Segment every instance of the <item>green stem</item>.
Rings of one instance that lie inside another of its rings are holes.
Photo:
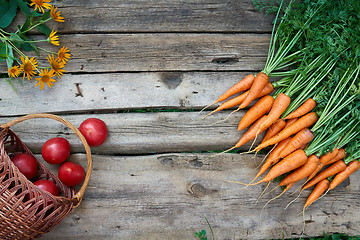
[[[40,42],[45,42],[46,41],[47,43],[48,39],[40,39],[42,40],[37,40],[27,41],[23,41],[28,43],[33,42],[31,43]]]
[[[350,97],[348,97],[348,93],[351,89],[350,86],[354,84],[355,80],[356,81],[359,74],[359,65],[355,71],[353,71],[348,77],[349,68],[345,73],[342,78],[337,85],[334,91],[324,109],[323,112],[316,123],[311,130],[313,132],[315,131],[330,119],[337,113],[354,100],[357,96],[357,94],[355,94]],[[348,84],[350,80],[354,75],[355,73],[355,76],[353,80],[350,85],[349,87]],[[347,91],[343,92],[346,87],[348,87]],[[345,101],[343,99],[347,98]],[[337,101],[337,104],[334,103]],[[341,98],[339,97],[342,96]]]
[[[277,20],[279,16],[280,12],[283,2],[283,0],[282,0],[280,5],[276,16],[274,22],[271,37],[269,46],[267,59],[265,65],[265,67],[268,63],[275,50],[275,45],[274,47],[277,38],[277,34],[275,35],[275,39],[274,41],[274,36],[276,24]]]
[[[4,34],[10,35],[11,34],[5,31],[1,28],[0,27],[0,31]]]
[[[58,55],[58,53],[50,51],[40,47],[37,48],[45,52]]]
[[[36,24],[32,26],[23,32],[21,33],[25,33],[33,29],[42,24],[43,24],[52,19],[51,17],[45,20],[40,21]]]
[[[0,32],[0,36],[2,36],[4,38],[5,42],[6,43],[11,45],[14,50],[15,48],[15,50],[18,54],[22,56],[26,59],[29,60],[28,56],[27,56],[23,53],[14,45],[10,39],[5,36]],[[30,61],[29,61],[38,72],[39,73],[40,73],[39,69]]]
[[[314,95],[313,91],[330,72],[332,70],[336,63],[333,59],[329,63],[328,61],[330,60],[325,60],[321,66],[317,68],[317,70],[311,74],[308,78],[310,80],[302,91],[290,105],[283,114],[282,117],[285,117],[296,109],[303,104],[306,100]],[[293,90],[293,91],[297,92],[301,89],[300,88],[299,86],[295,86]]]

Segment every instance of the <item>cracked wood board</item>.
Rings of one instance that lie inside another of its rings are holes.
[[[58,113],[65,112],[69,113],[83,111],[111,110],[124,109],[166,108],[189,109],[200,109],[214,101],[229,88],[250,73],[248,72],[156,72],[152,73],[118,73],[96,74],[72,75],[66,74],[63,78],[58,81],[52,89],[47,88],[42,91],[33,88],[34,82],[24,81],[24,87],[18,85],[18,90],[16,93],[6,81],[0,81],[0,116],[5,116],[22,115],[37,112],[49,112]],[[214,108],[219,105],[213,105],[209,110]]]
[[[104,144],[98,147],[92,148],[92,152],[98,154],[138,154],[172,152],[217,151],[223,151],[235,145],[242,135],[247,130],[237,131],[237,125],[244,113],[243,111],[233,114],[227,121],[213,125],[211,125],[227,117],[230,112],[226,111],[215,114],[204,120],[195,112],[171,112],[125,113],[93,115],[88,114],[74,115],[65,115],[64,117],[76,126],[79,126],[81,122],[88,118],[95,117],[102,119],[108,125],[109,133],[108,137]],[[45,119],[34,119],[16,125],[11,128],[32,151],[39,153],[42,145],[47,140],[54,137],[63,137],[69,140],[71,144],[73,152],[84,152],[83,146],[77,136],[70,131],[67,127],[53,120]],[[250,148],[251,142],[237,149],[246,151]],[[8,122],[11,118],[0,118],[1,123]],[[264,135],[260,135],[256,143],[258,145]]]
[[[65,20],[65,22],[61,24],[51,21],[49,25],[50,28],[58,29],[60,33],[97,32],[101,33],[106,32],[263,32],[265,31],[270,32],[272,28],[271,24],[274,17],[271,15],[267,17],[256,10],[251,1],[247,0],[229,0],[225,1],[211,0],[184,0],[180,1],[176,0],[124,0],[120,1],[114,0],[103,1],[101,2],[94,0],[65,0],[55,3]],[[15,27],[23,22],[23,18],[20,18],[12,24],[12,29],[18,29]]]
[[[270,34],[184,34],[173,33],[133,34],[105,34],[68,34],[60,36],[60,43],[65,45],[70,49],[72,56],[65,68],[66,72],[89,73],[129,71],[216,71],[235,70],[233,71],[245,70],[262,69],[265,63],[270,39]],[[47,42],[42,42],[37,45],[57,53],[60,47],[50,46]],[[40,66],[49,63],[46,59],[47,54],[41,54],[37,59]],[[7,73],[7,68],[2,64],[0,68],[0,72]],[[34,37],[35,40],[40,37]]]
[[[259,216],[262,208],[267,201],[281,193],[280,188],[265,196],[255,205],[256,200],[267,184],[245,188],[239,184],[229,183],[222,180],[235,180],[249,183],[256,173],[255,167],[262,159],[253,155],[226,154],[210,158],[208,154],[170,154],[139,156],[108,156],[94,155],[94,171],[82,204],[49,233],[41,239],[89,239],[89,235],[95,239],[194,239],[195,232],[205,229],[210,237],[210,231],[204,218],[208,219],[214,231],[215,239],[263,239],[282,238],[282,232],[286,238],[300,237],[303,229],[303,219],[300,213],[310,191],[306,189],[301,197],[285,211],[284,206],[295,197],[289,195],[297,186],[267,206],[263,212],[261,225]],[[306,227],[303,237],[318,236],[338,232],[353,235],[358,234],[360,204],[358,200],[360,175],[356,173],[326,196],[312,204],[305,213]],[[86,161],[83,154],[72,155],[72,160],[80,163]],[[277,184],[271,183],[269,190]]]

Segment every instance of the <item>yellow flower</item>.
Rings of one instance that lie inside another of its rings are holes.
[[[41,69],[41,73],[39,74],[40,78],[36,78],[36,82],[37,82],[35,86],[36,87],[40,85],[40,90],[43,90],[45,82],[47,84],[50,89],[52,85],[53,87],[53,82],[57,82],[56,81],[55,79],[52,79],[55,75],[54,71],[52,70],[51,69],[49,73],[49,69],[44,69],[46,70]]]
[[[55,35],[57,32],[57,31],[52,30],[52,31],[49,36],[48,39],[49,40],[51,44],[58,46],[60,45],[59,41],[59,37]]]
[[[62,47],[58,52],[58,59],[65,64],[67,63],[65,62],[69,60],[67,59],[70,59],[71,55],[72,54],[66,53],[70,51],[67,47]]]
[[[61,16],[60,9],[58,12],[57,10],[57,6],[56,8],[53,6],[51,6],[51,10],[50,12],[52,19],[58,22],[64,22],[64,17]]]
[[[52,71],[53,69],[54,75],[55,73],[58,77],[59,78],[62,76],[65,71],[66,70],[62,69],[65,65],[64,63],[59,61],[59,59],[55,59],[54,56],[54,55],[48,56],[47,59],[49,61]]]
[[[43,12],[44,14],[44,9],[42,8],[50,9],[51,7],[51,5],[49,3],[52,1],[50,0],[31,0],[30,6],[36,5],[35,6],[35,10],[39,9],[39,12]]]
[[[9,69],[8,70],[8,75],[11,77],[15,78],[19,76],[21,72],[19,68],[19,66],[14,66]]]
[[[35,75],[35,70],[37,69],[38,65],[37,60],[33,57],[29,59],[27,56],[26,59],[22,56],[21,57],[22,64],[20,66],[20,72],[23,72],[23,80],[25,77],[25,73],[28,79],[29,80],[33,78],[31,77]]]

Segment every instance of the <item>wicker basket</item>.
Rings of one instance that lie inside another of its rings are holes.
[[[55,226],[75,208],[80,204],[89,181],[92,168],[92,161],[90,148],[85,139],[78,129],[66,120],[58,116],[50,114],[30,114],[11,121],[8,123],[0,125],[0,239],[33,239],[41,236]],[[70,188],[61,183],[57,176],[48,170],[42,163],[37,160],[39,165],[37,174],[33,180],[42,179],[52,180],[58,187],[60,194],[59,196],[54,196],[47,192],[40,189],[36,186],[23,175],[12,162],[10,158],[19,153],[26,153],[33,155],[29,149],[23,144],[18,136],[8,128],[18,123],[35,118],[48,118],[56,120],[62,123],[71,129],[81,140],[85,148],[87,156],[87,167],[85,179],[77,194],[73,188]]]

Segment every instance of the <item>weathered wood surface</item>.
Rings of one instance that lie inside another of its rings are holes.
[[[68,216],[64,221],[40,239],[195,239],[194,232],[204,229],[210,234],[205,217],[210,221],[216,239],[266,239],[286,237],[299,237],[303,227],[300,213],[308,191],[284,212],[283,208],[292,198],[287,194],[274,201],[264,210],[261,225],[259,217],[262,208],[266,201],[280,193],[280,188],[263,197],[256,206],[255,201],[265,186],[261,185],[247,188],[222,181],[227,179],[248,182],[255,176],[254,169],[261,160],[253,155],[225,154],[210,158],[214,154],[194,153],[201,151],[224,150],[234,145],[243,133],[235,130],[243,111],[233,115],[227,121],[211,126],[216,122],[226,117],[230,111],[223,111],[203,121],[197,111],[210,103],[241,78],[250,73],[255,73],[263,68],[266,59],[273,16],[266,17],[255,11],[250,0],[229,0],[225,1],[209,0],[158,0],[87,1],[64,0],[56,3],[66,20],[65,24],[51,23],[50,27],[59,30],[61,44],[70,48],[72,57],[66,67],[67,73],[50,89],[42,91],[33,88],[34,82],[24,81],[24,87],[17,85],[18,91],[14,91],[5,81],[0,81],[0,124],[17,116],[32,113],[47,112],[59,114],[78,126],[85,118],[96,117],[103,119],[109,126],[109,137],[103,146],[92,148],[94,155],[94,171],[83,203]],[[340,232],[352,235],[359,234],[359,174],[355,174],[350,179],[309,208],[305,215],[307,222],[304,236],[320,236],[325,233]],[[32,120],[12,128],[35,153],[39,153],[43,142],[52,137],[66,137],[72,143],[74,155],[70,159],[83,163],[84,156],[80,143],[68,129],[53,121]],[[149,108],[193,110],[196,112],[133,112],[134,110]],[[46,54],[40,54],[39,63],[44,64]],[[13,28],[22,21],[20,16],[13,25]],[[35,40],[40,37],[35,31],[32,36]],[[2,63],[0,73],[7,71]],[[248,143],[241,150],[249,149]],[[54,52],[60,48],[50,47]]]
[[[24,81],[24,88],[18,84],[16,93],[6,81],[0,81],[0,116],[7,116],[22,115],[37,112],[48,112],[57,113],[62,112],[97,111],[127,109],[163,108],[178,109],[200,109],[213,102],[230,87],[249,73],[227,72],[157,72],[155,73],[122,73],[100,74],[67,75],[60,79],[52,89],[45,88],[42,92],[34,88],[35,83]],[[212,109],[219,105],[215,105],[208,109]]]
[[[265,61],[270,38],[270,34],[176,34],[172,33],[136,34],[107,34],[68,34],[60,36],[60,43],[68,47],[71,51],[72,57],[65,69],[68,72],[91,72],[146,71],[207,71],[244,70],[263,69]],[[38,46],[57,52],[61,48],[52,46],[45,42]],[[39,64],[45,64],[46,60],[47,54],[42,54],[37,57]],[[7,70],[2,64],[1,71],[6,72]]]
[[[54,3],[61,10],[66,22],[61,24],[57,23],[48,25],[58,30],[62,33],[117,32],[266,32],[270,32],[272,28],[271,24],[273,16],[266,17],[255,10],[251,1],[245,0],[229,0],[225,1],[211,0],[124,0],[120,1],[116,0],[103,1],[91,0],[69,0]],[[22,18],[13,23],[14,28],[23,22]]]
[[[305,190],[301,197],[285,211],[284,206],[295,197],[287,194],[272,202],[265,208],[260,222],[260,213],[266,201],[282,192],[279,188],[255,203],[265,184],[246,188],[237,184],[224,182],[224,180],[235,180],[248,183],[255,175],[254,169],[261,159],[250,155],[226,154],[212,158],[207,154],[164,154],[162,155],[134,156],[117,157],[94,155],[94,170],[91,181],[82,204],[49,233],[41,239],[155,239],[194,239],[194,233],[204,229],[211,235],[204,217],[208,219],[214,231],[215,239],[260,239],[281,238],[283,233],[286,238],[305,236],[323,235],[324,230],[326,233],[341,232],[353,235],[358,234],[360,204],[358,200],[360,175],[354,175],[346,182],[309,207],[305,213],[306,227],[302,236],[303,222],[301,211],[309,192]],[[72,159],[78,162],[84,162],[84,155],[72,155]]]
[[[213,124],[226,118],[230,112],[226,111],[217,114],[202,121],[201,116],[196,112],[165,112],[102,114],[93,114],[69,115],[63,116],[77,127],[86,119],[92,117],[100,118],[107,123],[109,134],[108,138],[104,144],[98,147],[92,149],[93,153],[100,154],[148,154],[170,152],[223,151],[235,145],[242,135],[247,130],[237,131],[237,125],[244,113],[243,111],[232,115],[227,121],[215,125]],[[63,137],[69,140],[72,146],[72,152],[85,152],[80,140],[67,127],[53,120],[34,119],[16,125],[11,128],[34,152],[39,153],[42,145],[47,140],[54,137]],[[251,141],[238,149],[247,151],[251,145]],[[0,118],[1,123],[8,122],[11,118]],[[260,135],[256,143],[257,145],[264,135]]]

